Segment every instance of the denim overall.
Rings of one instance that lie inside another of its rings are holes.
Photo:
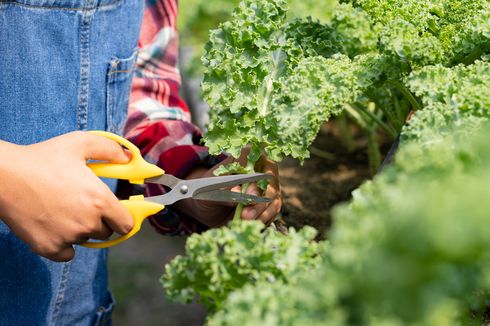
[[[131,79],[143,9],[143,0],[0,0],[0,139],[18,144],[30,144],[72,131],[97,129],[120,133],[126,118]],[[0,326],[47,325],[108,325],[113,304],[108,288],[107,269],[107,251],[76,246],[74,260],[67,263],[55,263],[36,255],[0,221]]]

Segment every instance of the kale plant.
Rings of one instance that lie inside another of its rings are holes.
[[[291,228],[287,236],[270,228],[264,231],[262,223],[258,221],[247,222],[236,220],[227,228],[214,229],[206,232],[201,235],[194,234],[186,241],[186,256],[179,256],[166,266],[166,271],[161,281],[169,297],[180,302],[189,303],[198,295],[201,302],[212,312],[220,309],[223,302],[230,293],[246,285],[261,282],[272,284],[276,282],[287,283],[292,283],[302,274],[314,269],[319,265],[320,257],[323,247],[312,239],[317,235],[315,230],[308,226],[297,232]]]
[[[321,21],[310,18],[291,18],[287,11],[287,2],[280,0],[243,0],[227,22],[211,32],[203,60],[206,70],[202,88],[204,97],[211,107],[211,120],[205,141],[211,153],[227,152],[236,157],[244,146],[252,145],[247,166],[238,168],[250,172],[263,152],[276,161],[290,155],[303,161],[309,154],[309,148],[323,122],[344,112],[369,134],[371,157],[379,163],[376,135],[378,127],[393,137],[401,132],[401,147],[393,165],[354,192],[352,203],[335,208],[333,229],[329,234],[330,247],[312,242],[313,233],[307,229],[286,237],[268,230],[263,233],[261,224],[232,221],[230,227],[194,235],[189,239],[186,256],[178,257],[168,266],[162,281],[170,297],[188,302],[197,295],[216,314],[210,316],[209,325],[359,325],[422,325],[466,323],[483,313],[490,288],[489,281],[488,185],[490,181],[488,133],[474,139],[474,132],[488,128],[489,108],[490,3],[486,0],[376,0],[326,1]],[[411,110],[415,112],[409,122],[404,121]],[[237,165],[221,170],[232,173]]]

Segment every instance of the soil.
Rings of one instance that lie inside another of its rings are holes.
[[[362,182],[371,177],[368,167],[368,161],[366,141],[361,132],[351,126],[356,146],[355,150],[349,152],[342,142],[339,131],[335,124],[330,123],[323,126],[313,146],[332,155],[332,159],[313,155],[301,165],[298,160],[287,158],[280,165],[280,178],[282,193],[284,199],[282,214],[285,224],[297,228],[307,225],[315,227],[319,232],[318,238],[324,238],[326,232],[331,224],[331,208],[339,203],[347,201],[351,198],[351,192],[359,186]],[[382,154],[386,153],[390,145],[381,138],[381,144]]]

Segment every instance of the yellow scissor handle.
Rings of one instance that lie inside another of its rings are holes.
[[[104,248],[111,247],[120,243],[130,238],[137,233],[140,229],[143,222],[147,217],[157,213],[162,210],[165,206],[156,203],[145,201],[143,195],[139,195],[137,196],[131,196],[128,200],[124,200],[120,201],[123,206],[130,212],[133,217],[134,221],[134,227],[128,234],[120,236],[112,240],[101,242],[86,242],[81,246],[92,248]]]
[[[125,164],[104,163],[100,162],[86,164],[97,176],[110,178],[127,180],[134,184],[143,184],[145,179],[162,175],[164,174],[164,170],[155,165],[149,163],[144,160],[138,148],[129,141],[124,138],[112,133],[103,131],[89,131],[90,133],[108,138],[117,142],[125,147],[132,152],[132,157],[131,161]],[[82,246],[93,248],[105,248],[113,246],[122,242],[130,238],[139,231],[144,220],[148,217],[162,210],[165,206],[156,203],[145,201],[144,196],[133,196],[126,200],[120,201],[122,205],[127,208],[134,220],[134,228],[128,233],[112,240],[101,242],[85,242]]]
[[[104,162],[91,163],[87,164],[97,176],[109,178],[128,180],[130,183],[137,184],[143,184],[145,179],[162,175],[165,173],[164,170],[153,164],[149,163],[143,159],[139,150],[136,146],[126,139],[110,132],[100,131],[89,131],[90,133],[108,138],[117,142],[125,147],[132,152],[132,158],[130,162],[125,164],[103,163]]]

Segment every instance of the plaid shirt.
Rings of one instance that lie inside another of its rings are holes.
[[[126,138],[139,147],[145,159],[149,162],[156,164],[168,173],[180,178],[185,177],[193,167],[204,166],[210,167],[218,163],[223,157],[214,157],[209,155],[206,147],[200,145],[201,133],[199,129],[191,123],[191,118],[189,110],[186,104],[179,95],[181,79],[178,67],[178,34],[176,28],[176,20],[178,9],[178,0],[147,0],[138,45],[140,50],[132,83],[128,117],[124,133]],[[203,224],[181,213],[177,214],[171,207],[154,216],[150,217],[150,222],[158,232],[165,234],[187,234],[207,229]],[[146,195],[158,195],[166,192],[161,185],[147,185],[144,191]]]

